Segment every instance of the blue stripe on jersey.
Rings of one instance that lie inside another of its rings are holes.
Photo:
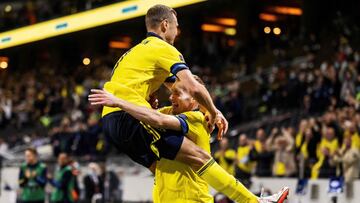
[[[174,83],[176,81],[176,77],[174,74],[173,76],[169,76],[171,77],[166,78],[165,82],[172,83]]]
[[[175,75],[180,71],[185,69],[189,69],[187,65],[184,63],[176,63],[172,65],[170,69],[170,72],[174,75]]]
[[[175,117],[180,121],[180,122],[183,135],[186,135],[188,132],[189,128],[187,122],[186,123],[187,118],[184,114],[180,114]]]

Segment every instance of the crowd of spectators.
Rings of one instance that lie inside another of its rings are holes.
[[[244,182],[248,182],[252,174],[261,177],[267,177],[272,176],[285,177],[325,178],[343,175],[347,183],[359,178],[360,160],[360,138],[359,133],[360,127],[359,96],[360,90],[359,86],[360,82],[360,53],[350,42],[349,38],[344,35],[339,35],[326,43],[321,43],[314,35],[310,39],[311,43],[302,45],[303,50],[306,54],[301,57],[296,57],[288,64],[278,64],[271,67],[266,75],[262,69],[258,69],[255,75],[255,79],[260,88],[256,95],[262,99],[259,109],[281,110],[281,108],[299,109],[301,113],[300,121],[295,125],[286,125],[274,122],[269,130],[269,126],[263,126],[255,129],[255,134],[244,133],[239,136],[238,144],[232,137],[231,142],[226,139],[219,144],[219,148],[214,155],[224,168]],[[324,50],[325,45],[331,50],[326,54]],[[327,55],[320,59],[320,54]]]
[[[8,134],[12,136],[3,137],[10,148],[23,144],[39,147],[47,144],[51,144],[53,151],[53,155],[57,156],[61,151],[80,156],[87,156],[88,160],[91,156],[100,155],[106,152],[106,143],[101,131],[101,127],[99,124],[100,112],[95,108],[89,105],[87,101],[87,97],[89,89],[95,87],[100,87],[111,74],[111,68],[103,67],[103,63],[101,67],[92,69],[81,65],[76,68],[68,74],[63,72],[63,69],[55,70],[50,70],[45,66],[38,69],[29,71],[24,74],[19,72],[13,74],[3,71],[0,75],[0,127],[1,135]],[[93,67],[97,67],[95,59]]]
[[[239,142],[236,148],[229,147],[227,138],[221,141],[219,150],[215,153],[215,157],[224,168],[244,182],[248,182],[252,174],[261,177],[271,177],[269,176],[282,177],[325,178],[344,175],[345,182],[351,182],[360,177],[360,138],[359,133],[360,113],[352,106],[334,109],[330,109],[320,116],[312,116],[302,119],[298,126],[279,126],[275,127],[267,134],[263,128],[258,128],[255,139],[249,139],[247,134],[242,134],[239,138]]]
[[[242,179],[247,178],[254,172],[258,176],[298,176],[301,168],[298,164],[302,162],[306,177],[326,177],[336,174],[336,165],[342,165],[345,175],[351,164],[345,161],[344,157],[350,157],[349,153],[357,154],[359,149],[358,133],[360,121],[358,112],[360,96],[360,52],[352,41],[357,32],[333,35],[324,42],[320,34],[312,34],[307,37],[283,34],[275,44],[273,38],[263,39],[255,46],[251,43],[245,46],[252,46],[254,50],[262,50],[261,54],[249,56],[240,39],[235,39],[216,34],[204,34],[200,50],[189,50],[187,38],[179,47],[190,65],[193,72],[201,76],[207,85],[216,105],[230,121],[231,127],[263,115],[296,110],[301,111],[304,118],[298,126],[276,126],[270,131],[261,128],[256,130],[256,134],[241,134],[239,144],[229,143],[221,144],[219,153],[214,154],[218,160],[227,164],[232,173]],[[89,89],[101,87],[110,76],[113,63],[109,63],[106,57],[99,55],[92,59],[91,65],[71,66],[71,71],[64,68],[53,68],[61,65],[50,63],[50,58],[36,65],[36,69],[14,72],[0,70],[0,132],[10,132],[10,136],[3,137],[0,141],[0,149],[6,151],[20,144],[26,144],[38,147],[50,144],[53,156],[57,156],[61,151],[90,160],[95,159],[109,152],[108,144],[101,131],[101,126],[99,122],[100,112],[98,108],[90,106],[87,100]],[[270,55],[273,59],[270,64],[259,65],[248,61],[254,59],[261,61],[261,56]],[[237,149],[228,153],[227,145]],[[353,173],[358,174],[356,166]]]

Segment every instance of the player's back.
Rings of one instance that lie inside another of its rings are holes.
[[[165,159],[162,159],[157,162],[155,178],[155,182],[153,194],[155,203],[171,202],[180,203],[205,202],[204,203],[213,202],[213,198],[209,193],[209,189],[208,184],[193,171],[189,166],[179,162]],[[191,111],[178,115],[185,121],[188,126],[188,132],[186,136],[201,148],[210,153],[210,136],[207,130],[207,123],[203,114],[199,111]],[[171,108],[162,108],[161,113],[171,114]]]
[[[156,91],[171,74],[176,74],[177,70],[180,70],[180,65],[182,68],[187,67],[184,62],[183,58],[176,48],[161,39],[158,36],[150,35],[147,38],[124,54],[117,62],[114,68],[111,80],[104,85],[105,90],[121,98],[138,105],[150,107],[148,100],[150,95]],[[103,112],[103,116],[109,113],[121,110],[118,108],[104,107]]]

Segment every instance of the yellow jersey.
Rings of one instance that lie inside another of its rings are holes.
[[[148,37],[125,53],[118,61],[114,67],[114,69],[110,81],[106,82],[103,88],[114,95],[127,101],[140,106],[151,107],[148,102],[150,95],[156,91],[165,81],[175,75],[179,71],[188,68],[180,52],[173,46],[167,43],[154,33],[148,33]],[[120,108],[105,107],[103,108],[102,117],[112,112],[121,110]]]
[[[327,148],[328,148],[330,155],[332,155],[336,152],[335,151],[339,149],[339,144],[337,139],[336,138],[330,141],[324,138],[322,138],[320,144],[318,144],[317,155],[318,160],[313,166],[311,170],[311,179],[317,179],[319,175],[320,169],[323,164],[325,160],[325,156],[322,152],[322,149]]]
[[[359,150],[360,150],[360,137],[358,132],[356,132],[352,134],[351,133],[350,131],[346,130],[344,133],[344,138],[352,137],[351,138],[351,147],[356,149]],[[342,148],[345,148],[345,141],[342,146]]]
[[[238,162],[237,166],[243,171],[249,173],[251,173],[255,166],[255,162],[250,160],[249,159],[250,152],[251,150],[251,146],[241,146],[237,148],[237,158],[239,162]]]
[[[318,145],[317,152],[317,156],[319,159],[325,156],[324,155],[322,152],[323,147],[324,148],[328,148],[331,155],[335,153],[335,151],[339,149],[339,144],[337,139],[335,137],[334,139],[330,141],[324,138],[322,138],[320,144]]]
[[[176,203],[213,203],[213,198],[209,193],[209,188],[207,183],[200,177],[187,165],[176,161],[165,159],[164,158],[159,160],[156,166],[155,179],[153,191],[153,199],[154,203],[169,203],[167,202]],[[193,141],[197,145],[206,151],[210,153],[210,134],[207,128],[207,123],[203,114],[199,111],[189,111],[175,116],[180,117],[185,121],[187,132],[186,137]],[[172,114],[172,107],[166,107],[158,111],[167,114]]]

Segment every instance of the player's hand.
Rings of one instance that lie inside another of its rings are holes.
[[[210,133],[212,133],[215,128],[214,124],[210,123],[211,117],[210,113],[208,112],[207,111],[205,115],[205,119],[207,122],[207,126]]]
[[[91,105],[98,105],[112,107],[118,107],[118,105],[117,103],[119,99],[112,94],[107,92],[108,91],[97,89],[91,89],[91,93],[88,97],[89,102],[90,100]]]
[[[25,173],[25,177],[29,179],[30,177],[31,179],[31,171],[30,170],[26,170]]]
[[[152,94],[154,95],[150,95],[149,101],[148,101],[152,108],[154,109],[158,109],[159,102],[156,96],[157,95]]]
[[[221,140],[223,136],[227,133],[228,127],[228,122],[223,115],[218,109],[215,116],[208,115],[208,118],[207,118],[209,130],[212,131],[212,129],[213,131],[215,124],[218,129],[217,139],[220,140]]]

